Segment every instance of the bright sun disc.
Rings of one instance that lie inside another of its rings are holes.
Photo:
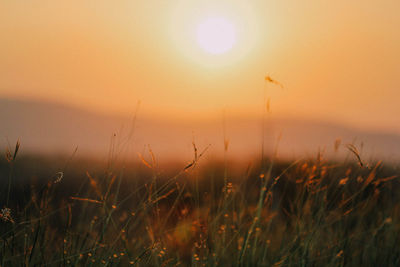
[[[226,52],[230,50],[234,45],[236,41],[236,33],[234,25],[229,21],[223,18],[207,18],[197,25],[197,41],[200,47],[209,53],[214,54],[221,54]]]

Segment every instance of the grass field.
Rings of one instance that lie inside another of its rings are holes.
[[[0,162],[1,187],[0,242],[0,266],[205,266],[400,266],[400,203],[398,169],[380,162],[367,165],[357,158],[357,151],[348,151],[355,161],[330,162],[324,160],[322,156],[290,162],[279,161],[268,157],[262,162],[242,162],[243,167],[233,162],[207,162],[196,148],[193,163],[166,168],[159,167],[158,161],[152,153],[135,163],[125,165],[111,156],[105,164],[76,158],[65,159],[21,156],[11,148]]]

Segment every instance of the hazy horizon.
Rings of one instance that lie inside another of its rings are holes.
[[[189,160],[193,157],[193,139],[200,150],[210,145],[205,158],[219,160],[224,157],[224,140],[228,140],[229,144],[227,155],[229,160],[244,161],[259,160],[262,141],[262,120],[261,116],[247,117],[237,117],[227,112],[212,119],[195,118],[191,120],[166,119],[141,114],[140,107],[136,115],[124,116],[105,114],[57,103],[0,98],[0,128],[1,138],[0,147],[12,146],[19,138],[22,144],[22,154],[51,154],[69,155],[78,146],[78,156],[85,157],[106,158],[110,147],[114,142],[121,157],[127,157],[131,160],[139,160],[138,153],[148,156],[149,145],[161,162]],[[327,121],[274,116],[271,114],[265,121],[265,152],[268,157],[278,148],[277,155],[280,159],[290,160],[305,157],[316,157],[319,150],[327,159],[342,158],[350,155],[346,147],[347,143],[354,143],[360,150],[363,159],[369,160],[384,159],[391,162],[395,162],[400,150],[400,135],[395,134],[356,128]],[[335,140],[340,140],[340,146],[337,151],[334,146]],[[117,136],[112,140],[114,132]]]

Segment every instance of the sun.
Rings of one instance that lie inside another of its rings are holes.
[[[218,54],[222,54],[227,52],[233,48],[236,42],[236,30],[234,24],[230,21],[222,17],[210,17],[203,20],[197,25],[196,34],[197,43],[202,49],[208,53],[217,55]]]

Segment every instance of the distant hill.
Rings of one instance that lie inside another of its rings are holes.
[[[22,141],[22,153],[44,153],[48,154],[61,153],[71,153],[77,145],[80,155],[94,155],[98,157],[107,157],[111,145],[116,152],[131,157],[137,157],[137,152],[146,153],[146,147],[148,143],[158,158],[190,159],[192,155],[192,142],[193,136],[199,149],[211,144],[207,157],[220,157],[223,153],[223,125],[221,117],[211,121],[169,121],[143,117],[140,114],[134,123],[131,117],[114,116],[99,114],[77,108],[51,103],[9,99],[0,99],[0,148],[4,148],[8,142],[13,145],[18,138]],[[299,120],[288,118],[276,118],[266,121],[266,152],[270,153],[276,145],[277,136],[282,135],[279,143],[278,156],[296,158],[304,155],[309,156],[315,156],[318,150],[322,150],[329,157],[343,156],[349,153],[342,145],[339,153],[334,151],[334,141],[339,138],[342,144],[354,142],[362,152],[363,156],[369,159],[373,157],[389,160],[397,160],[400,150],[400,135],[362,131],[326,122]],[[251,156],[259,155],[261,148],[261,118],[228,118],[226,122],[226,136],[229,141],[228,157],[248,160]],[[127,138],[134,124],[134,129],[131,138]],[[116,136],[112,139],[114,132]]]

